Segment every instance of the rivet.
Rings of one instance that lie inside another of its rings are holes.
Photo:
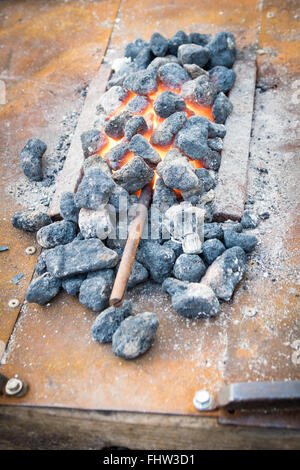
[[[8,380],[5,387],[5,393],[8,395],[12,396],[16,395],[20,393],[23,387],[23,383],[20,379],[14,378],[12,378]]]
[[[28,246],[25,250],[25,252],[27,255],[31,255],[35,253],[36,251],[36,247],[32,246]]]
[[[195,393],[195,395],[193,401],[194,406],[196,409],[201,411],[210,409],[212,405],[213,401],[212,397],[208,391],[206,390],[200,390]]]
[[[15,308],[19,306],[20,304],[19,300],[15,298],[10,300],[9,300],[8,304],[9,308]]]

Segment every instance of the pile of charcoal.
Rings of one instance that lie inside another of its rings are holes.
[[[121,308],[108,307],[110,294],[126,242],[129,228],[138,207],[137,192],[150,182],[154,185],[152,202],[128,283],[128,290],[149,279],[162,285],[162,289],[171,296],[172,306],[178,314],[188,318],[208,318],[216,316],[220,310],[220,301],[230,301],[236,286],[245,273],[247,263],[246,254],[254,248],[257,242],[255,237],[242,232],[243,228],[254,228],[258,222],[256,215],[246,210],[241,222],[213,223],[213,203],[223,139],[226,132],[224,124],[232,109],[232,105],[226,94],[234,84],[235,74],[231,68],[236,56],[235,40],[231,33],[221,32],[214,36],[192,33],[188,35],[181,31],[168,40],[158,33],[154,33],[149,44],[139,39],[127,45],[124,59],[120,59],[104,95],[98,99],[98,118],[93,129],[88,129],[81,136],[82,147],[85,158],[82,179],[75,194],[67,192],[62,195],[60,207],[62,221],[53,222],[47,214],[36,210],[31,210],[15,214],[12,219],[13,227],[36,233],[37,242],[43,249],[35,268],[35,276],[28,289],[26,300],[44,306],[59,293],[61,288],[71,295],[77,296],[82,305],[100,313],[92,328],[92,337],[100,343],[112,342],[113,352],[120,357],[131,359],[143,354],[152,344],[158,325],[155,313],[145,312],[132,316],[132,304],[126,300]],[[20,154],[22,167],[27,177],[37,181],[42,178],[42,156],[47,146],[38,139],[30,139]],[[190,103],[211,109],[214,122],[192,111]],[[150,104],[160,123],[154,126],[153,115],[144,115]],[[162,84],[164,90],[154,99],[150,99]],[[162,158],[159,150],[166,149],[166,155]],[[201,162],[200,168],[194,165],[195,161]]]

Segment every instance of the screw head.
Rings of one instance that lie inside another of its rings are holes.
[[[21,391],[23,387],[23,382],[19,379],[16,378],[12,378],[8,380],[6,384],[5,389],[6,394],[11,396],[16,395],[21,392]]]
[[[195,395],[193,401],[194,406],[197,410],[201,411],[210,409],[213,402],[212,396],[210,394],[207,390],[200,390],[195,393]]]

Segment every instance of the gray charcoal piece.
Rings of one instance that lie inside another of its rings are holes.
[[[130,204],[130,197],[127,191],[122,187],[118,185],[115,185],[115,188],[114,188],[109,200],[109,204],[113,206],[117,215],[122,209],[127,210],[126,208],[129,208]]]
[[[128,91],[123,88],[124,87],[118,86],[113,86],[101,96],[99,103],[98,108],[101,112],[103,112],[108,116],[110,116],[116,112],[121,106],[125,100],[128,96]]]
[[[241,220],[241,224],[244,229],[253,229],[257,227],[259,221],[258,217],[254,211],[250,210],[245,210],[243,216]]]
[[[55,222],[40,229],[39,230],[36,235],[37,241],[42,248],[52,248],[58,245],[63,245],[71,242],[76,236],[76,228],[73,222],[63,220],[65,221],[61,221]]]
[[[207,75],[208,77],[208,72],[202,68],[195,64],[184,64],[183,66],[184,68],[188,73],[192,80],[196,79],[197,78],[202,75]]]
[[[131,194],[141,189],[154,178],[154,171],[145,163],[144,159],[138,156],[136,156],[133,158],[120,169],[114,172],[112,177],[115,182],[119,184]]]
[[[100,312],[108,307],[110,294],[113,286],[114,278],[114,271],[111,269],[104,269],[99,271],[88,273],[86,280],[82,282],[79,293],[79,302],[86,307],[91,308],[93,311]]]
[[[206,46],[209,42],[211,39],[211,35],[209,34],[205,34],[194,32],[193,32],[189,34],[188,38],[190,43],[199,45],[204,46]]]
[[[160,117],[165,118],[169,117],[172,113],[179,111],[183,111],[187,108],[185,102],[181,96],[177,94],[170,91],[162,92],[154,102],[153,106],[155,111]]]
[[[160,33],[156,32],[157,33],[152,34],[150,41],[150,46],[151,50],[156,57],[164,57],[168,50],[168,40],[163,37]]]
[[[135,260],[134,260],[131,271],[127,286],[128,289],[135,287],[135,286],[144,282],[148,279],[149,275],[148,271],[147,270],[142,264]],[[119,263],[115,269],[116,274],[117,272],[119,267]]]
[[[189,282],[183,281],[177,279],[172,277],[167,277],[162,284],[162,289],[163,291],[168,293],[170,296],[179,295],[185,292],[189,285]]]
[[[175,240],[170,239],[163,243],[163,246],[171,249],[174,251],[176,259],[182,254],[183,254],[182,244],[179,242]]]
[[[114,146],[105,156],[105,157],[108,161],[110,166],[113,170],[115,170],[119,169],[122,165],[124,158],[130,153],[129,146],[128,142],[122,142]]]
[[[161,160],[161,158],[159,154],[152,146],[148,141],[146,138],[139,134],[133,136],[129,144],[129,150],[134,153],[134,155],[142,157],[145,161],[150,163],[154,165],[157,165]]]
[[[159,325],[159,321],[156,315],[150,312],[144,312],[136,315],[128,317],[122,322],[120,326],[114,334],[112,340],[112,348],[115,355],[125,359],[134,359],[145,353],[151,346],[154,340],[157,329]]]
[[[236,77],[236,73],[233,70],[223,66],[215,66],[217,67],[213,67],[209,72],[209,75],[211,80],[215,85],[217,92],[221,92],[226,93],[231,90],[235,82]]]
[[[108,141],[106,136],[100,131],[96,129],[91,129],[81,134],[80,138],[81,138],[82,149],[85,157],[89,157],[89,156],[94,154],[101,150],[107,143]]]
[[[78,223],[78,218],[79,210],[75,204],[74,199],[74,193],[70,192],[65,192],[61,195],[60,204],[60,213],[64,220],[76,223]]]
[[[126,124],[132,117],[131,113],[126,110],[125,110],[110,118],[105,127],[105,133],[110,137],[116,139],[120,139],[124,137]]]
[[[235,287],[242,278],[246,271],[247,262],[246,255],[243,249],[235,245],[235,247],[228,249],[211,264],[206,272],[205,276],[202,279],[202,283],[210,286],[218,298],[227,301],[231,300]]]
[[[227,230],[234,231],[240,233],[241,233],[243,228],[240,222],[230,221],[232,220],[227,220],[227,221],[221,224],[224,233]]]
[[[210,68],[217,66],[223,66],[231,68],[234,63],[236,56],[236,48],[235,39],[232,33],[223,31],[216,34],[207,46],[210,52],[210,59],[209,64]]]
[[[223,232],[222,225],[219,223],[214,222],[212,223],[205,223],[204,226],[204,239],[206,240],[213,239],[217,239],[222,240],[223,238]]]
[[[194,44],[185,44],[178,47],[178,59],[181,64],[195,64],[202,68],[206,65],[210,57],[209,51],[207,47],[204,47],[200,45]]]
[[[201,159],[202,162],[204,167],[209,170],[213,170],[215,171],[219,169],[221,162],[221,156],[218,152],[211,150],[211,153],[205,156]]]
[[[172,55],[166,55],[168,56],[160,57],[155,57],[148,66],[148,70],[155,70],[157,73],[161,66],[165,65],[168,63],[178,63],[178,58]]]
[[[245,252],[249,252],[253,250],[255,247],[258,241],[256,237],[255,236],[242,233],[238,233],[234,231],[226,230],[224,232],[224,238],[225,246],[228,248],[235,247],[237,246],[242,248]]]
[[[143,134],[148,131],[148,127],[144,117],[142,116],[133,116],[126,122],[125,127],[124,133],[125,135],[125,140],[130,141],[134,135],[139,134]]]
[[[46,213],[39,210],[30,209],[30,210],[18,212],[13,215],[11,219],[12,225],[16,228],[24,231],[33,232],[37,232],[40,228],[52,223],[50,216]]]
[[[154,56],[151,50],[150,46],[146,46],[141,49],[139,53],[134,60],[134,66],[136,70],[145,70],[149,65],[154,57]]]
[[[103,172],[109,176],[111,176],[111,170],[107,162],[102,156],[98,154],[95,154],[85,159],[83,163],[83,169],[84,173],[86,173],[92,168],[100,168]]]
[[[214,84],[207,75],[203,74],[195,79],[187,82],[182,86],[181,93],[182,97],[187,100],[195,103],[201,106],[209,108],[212,107],[217,95],[217,91]]]
[[[140,114],[144,112],[149,105],[150,103],[149,99],[145,96],[141,95],[137,95],[132,98],[127,104],[125,109],[133,115]]]
[[[175,255],[173,250],[169,248],[152,241],[145,241],[139,249],[138,249],[136,257],[137,261],[144,265],[149,271],[151,279],[158,283],[162,283],[165,278],[169,277],[172,271],[175,260]]]
[[[183,126],[187,119],[187,114],[184,112],[176,112],[172,114],[172,115],[165,119],[163,123],[152,133],[151,140],[151,144],[163,147],[168,147],[172,142],[174,136]]]
[[[219,137],[217,137],[213,139],[208,139],[208,146],[213,150],[218,152],[222,151],[223,147],[223,140]]]
[[[201,160],[206,156],[210,156],[213,152],[208,146],[207,142],[208,132],[208,127],[206,121],[198,121],[196,116],[192,116],[194,117],[189,118],[185,124],[176,136],[174,142],[174,146],[177,147],[192,159]]]
[[[168,153],[167,161],[166,159],[159,165],[158,172],[167,187],[182,191],[188,191],[192,189],[198,187],[198,179],[196,175],[192,164],[188,160],[187,158],[183,157],[177,149],[171,149]],[[169,158],[172,153],[172,160]]]
[[[77,239],[66,245],[60,245],[47,251],[45,258],[48,271],[57,278],[64,278],[79,274],[95,271],[102,269],[112,268],[118,263],[118,256],[116,252],[106,247],[101,240],[96,239],[78,240]]]
[[[195,172],[198,178],[200,183],[203,185],[204,189],[206,192],[214,188],[216,184],[216,182],[214,178],[213,178],[208,170],[204,168],[199,168],[201,169],[196,169]]]
[[[213,104],[212,112],[215,122],[219,124],[223,124],[225,123],[227,118],[231,113],[233,109],[233,106],[231,102],[223,92],[219,93]]]
[[[165,213],[167,209],[174,205],[177,201],[176,193],[170,188],[167,187],[164,182],[162,178],[158,178],[156,181],[155,187],[153,192],[153,196],[152,205],[153,206],[157,207],[160,211],[161,213]]]
[[[180,280],[190,282],[199,282],[205,273],[206,267],[201,258],[197,255],[181,254],[177,259],[174,266],[173,272],[175,277]]]
[[[178,47],[184,44],[188,44],[190,42],[189,38],[185,32],[180,30],[181,31],[178,31],[170,38],[168,42],[169,44],[168,49],[170,54],[175,55],[173,56],[177,55],[178,49]]]
[[[44,251],[42,251],[38,258],[37,262],[35,265],[35,272],[37,275],[41,275],[45,273],[47,270],[45,259],[45,256],[46,252]]]
[[[208,122],[208,137],[209,139],[213,139],[217,137],[224,138],[226,134],[226,127],[222,124],[218,124],[209,120],[207,120]]]
[[[29,139],[24,147],[21,151],[20,158],[22,169],[24,173],[30,180],[35,181],[42,181],[43,177],[42,166],[42,157],[45,152],[47,148],[46,144],[38,138]]]
[[[53,298],[57,295],[60,289],[61,285],[61,281],[52,275],[48,272],[35,279],[30,284],[26,294],[26,298],[27,302],[32,303],[36,303],[40,305],[45,305]]]
[[[221,241],[216,238],[212,238],[205,241],[202,246],[202,254],[203,258],[207,265],[211,265],[215,259],[219,256],[225,251],[225,247]]]
[[[75,296],[79,293],[81,285],[86,278],[87,274],[79,274],[66,279],[62,279],[62,288],[70,295]]]
[[[161,66],[158,70],[158,76],[163,86],[168,88],[175,89],[180,89],[182,85],[186,82],[190,80],[190,77],[186,70],[177,63],[168,63]]]
[[[145,47],[149,45],[146,41],[140,38],[137,38],[137,39],[131,42],[130,42],[126,45],[124,53],[125,57],[130,57],[131,59],[135,59],[141,50]]]
[[[99,168],[91,168],[83,177],[74,198],[76,206],[80,208],[97,209],[103,204],[107,203],[112,193],[114,187],[114,183],[111,177],[106,174]]]
[[[109,307],[99,314],[93,324],[91,330],[91,334],[94,340],[101,344],[111,342],[113,335],[118,328],[124,320],[132,314],[132,306],[131,302],[126,300],[120,308]]]
[[[157,91],[158,85],[156,79],[156,72],[152,70],[141,70],[132,74],[131,74],[125,79],[124,83],[124,87],[129,90],[137,94],[142,95],[147,95]]]

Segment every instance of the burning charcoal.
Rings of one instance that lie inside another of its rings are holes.
[[[104,147],[107,143],[107,139],[105,135],[100,131],[95,129],[92,129],[81,134],[81,139],[82,147],[84,155],[86,158],[96,153]]]
[[[154,102],[153,106],[155,111],[160,117],[165,118],[169,117],[169,116],[177,111],[183,111],[187,108],[185,102],[181,96],[170,91],[162,92]]]
[[[168,42],[161,34],[156,32],[151,36],[150,43],[150,47],[152,51],[155,56],[160,57],[164,56],[167,52],[168,48]]]
[[[236,77],[236,73],[233,70],[223,66],[216,66],[209,71],[209,75],[212,82],[214,83],[218,93],[221,92],[226,93],[231,90],[235,82]]]
[[[131,42],[126,45],[124,55],[132,59],[135,59],[141,50],[145,47],[149,45],[147,42],[140,38],[135,39],[137,40]]]
[[[163,86],[173,89],[180,89],[182,85],[191,79],[185,69],[176,63],[168,63],[158,68],[158,76]]]
[[[171,144],[174,136],[181,128],[187,120],[187,114],[184,112],[176,112],[168,117],[153,133],[151,137],[151,143],[158,146],[167,147]]]
[[[156,72],[151,70],[141,70],[128,76],[124,82],[124,87],[133,92],[140,95],[147,95],[157,91],[158,87],[156,79]]]
[[[86,278],[86,274],[80,274],[75,276],[62,280],[62,288],[70,295],[74,296],[78,294],[80,290],[80,288],[83,282]]]
[[[156,182],[153,194],[153,198],[152,205],[157,207],[160,211],[162,213],[163,213],[177,202],[176,194],[175,193],[172,189],[167,187],[164,182],[162,178],[158,178]]]
[[[167,247],[173,250],[175,254],[176,259],[182,254],[183,254],[182,244],[180,242],[170,239],[171,240],[167,240],[163,245],[165,247]]]
[[[122,86],[125,79],[128,74],[133,73],[135,70],[135,66],[131,59],[132,58],[125,57],[121,58],[115,59],[112,65],[113,74],[107,85],[107,89],[117,85]]]
[[[162,283],[164,279],[170,275],[172,271],[175,260],[175,256],[174,252],[170,248],[159,245],[157,242],[145,241],[142,246],[138,249],[136,259],[148,269],[150,273],[150,276],[155,282]]]
[[[115,185],[115,186],[109,200],[109,204],[114,207],[116,214],[123,211],[127,211],[128,207],[130,204],[130,197],[128,193],[125,189],[118,185]]]
[[[212,81],[205,75],[201,75],[197,78],[189,81],[182,85],[181,96],[191,102],[194,102],[204,107],[211,108],[216,98],[217,94],[216,88]]]
[[[107,175],[99,168],[91,168],[84,176],[79,186],[74,198],[76,206],[80,208],[98,209],[101,204],[105,204],[108,202],[109,198],[112,193],[114,186],[112,179]]]
[[[113,86],[101,96],[98,108],[102,111],[108,116],[110,116],[116,112],[120,107],[128,96],[128,91],[120,86]]]
[[[209,138],[213,139],[217,137],[224,138],[226,134],[226,129],[224,125],[215,123],[208,120],[208,138]]]
[[[137,56],[134,60],[134,65],[137,71],[138,70],[145,70],[149,65],[154,57],[152,52],[149,46],[144,46],[141,50]]]
[[[122,164],[125,157],[130,153],[129,146],[128,142],[120,142],[122,143],[118,144],[111,149],[105,156],[109,163],[111,168],[114,170],[116,170],[120,168]]]
[[[183,281],[192,282],[199,282],[205,273],[206,267],[201,258],[197,255],[181,254],[177,259],[175,263],[173,272],[176,278]]]
[[[249,210],[245,210],[241,221],[242,227],[245,229],[253,229],[257,227],[258,223],[258,218],[256,214],[253,211]]]
[[[204,226],[204,239],[206,240],[213,239],[217,239],[222,240],[223,238],[223,232],[222,225],[218,223],[205,223]]]
[[[246,264],[247,262],[245,253],[240,247],[236,246],[235,247],[228,249],[211,264],[202,280],[202,283],[208,285],[215,293],[218,298],[227,301],[229,301],[237,284],[242,278],[246,270]]]
[[[143,116],[134,116],[126,122],[125,129],[125,140],[130,141],[135,134],[141,134],[145,133],[148,129],[148,127],[146,122]]]
[[[90,168],[100,168],[103,172],[109,176],[111,176],[111,170],[106,160],[99,155],[100,154],[95,154],[84,160],[83,165],[83,169],[84,173],[88,172]],[[106,156],[108,155],[107,153]]]
[[[221,156],[218,152],[212,151],[211,152],[208,156],[203,157],[202,162],[205,168],[210,170],[214,170],[215,171],[219,169],[221,161]]]
[[[72,222],[66,221],[59,221],[43,227],[39,229],[36,236],[38,244],[44,248],[52,248],[58,245],[64,245],[71,242],[75,238],[76,234],[76,230],[75,226]]]
[[[110,307],[105,310],[98,315],[91,329],[91,333],[94,340],[100,343],[107,343],[112,341],[113,334],[114,334],[124,320],[132,314],[132,305],[130,301],[124,301],[122,307],[118,308]]]
[[[86,240],[76,240],[66,245],[61,245],[47,251],[45,258],[48,271],[57,278],[63,278],[100,269],[112,268],[118,263],[118,256],[116,252],[110,249],[105,247],[102,241],[97,239],[90,239]]]
[[[241,223],[232,221],[231,220],[227,220],[227,221],[221,224],[224,233],[226,230],[233,231],[240,233],[242,232],[242,227]]]
[[[98,238],[102,240],[106,239],[114,230],[114,227],[110,217],[110,215],[106,207],[102,207],[96,210],[86,209],[81,209],[79,213],[79,218],[78,222],[80,230],[84,238],[84,239],[91,238]]]
[[[223,147],[223,140],[219,137],[214,138],[216,139],[208,139],[208,145],[211,149],[216,151],[218,152],[222,151]]]
[[[112,340],[112,348],[115,355],[125,359],[134,359],[145,353],[151,346],[154,340],[155,334],[159,324],[159,320],[155,314],[148,312],[144,312],[137,315],[126,318],[114,334]]]
[[[169,45],[168,50],[169,48],[169,53],[173,55],[177,55],[178,49],[178,47],[184,44],[188,44],[190,42],[188,37],[186,33],[180,30],[181,31],[177,31],[168,41]]]
[[[133,115],[134,115],[143,113],[148,106],[149,106],[150,102],[146,96],[140,95],[136,95],[138,96],[134,96],[127,104],[125,109]]]
[[[205,157],[211,155],[213,151],[208,147],[207,142],[208,131],[206,123],[197,120],[193,121],[193,118],[198,118],[198,116],[194,116],[189,119],[178,133],[174,141],[174,146],[177,147],[186,154],[189,158],[200,160]]]
[[[212,112],[215,122],[220,124],[224,124],[227,118],[231,113],[233,108],[233,106],[231,102],[223,92],[219,93],[214,103],[212,110]]]
[[[253,250],[255,247],[258,241],[256,237],[254,236],[242,233],[238,233],[234,231],[233,231],[228,230],[224,231],[224,240],[226,248],[237,247],[241,247],[245,252],[249,252]]]
[[[45,259],[45,256],[46,252],[44,251],[42,251],[38,258],[37,262],[35,265],[35,272],[37,275],[41,275],[45,273],[47,270]]]
[[[78,218],[79,210],[76,206],[74,200],[74,193],[70,192],[64,192],[61,197],[60,202],[60,211],[61,215],[65,220],[76,223],[78,222]]]
[[[208,76],[208,72],[206,71],[202,68],[195,64],[184,64],[183,66],[184,68],[188,73],[191,78],[191,79],[195,79],[202,75],[204,75]]]
[[[207,265],[211,265],[216,258],[222,254],[225,250],[225,248],[222,242],[216,238],[211,238],[213,239],[206,240],[203,245],[202,248],[202,252],[204,260],[205,261]]]
[[[204,67],[207,63],[209,59],[209,50],[205,47],[199,45],[193,44],[185,44],[178,47],[178,59],[181,64],[195,64],[200,67]]]
[[[198,178],[200,183],[203,185],[204,189],[206,192],[210,190],[215,187],[215,181],[212,177],[210,173],[207,169],[201,168],[200,169],[196,169],[195,172]]]
[[[20,154],[20,158],[22,169],[25,175],[31,180],[36,181],[40,181],[43,179],[42,164],[42,157],[45,152],[47,148],[46,144],[38,138],[33,138],[28,140],[26,144],[22,150]]]
[[[126,123],[130,120],[132,116],[130,115],[132,114],[127,111],[122,111],[122,112],[112,117],[111,118],[107,123],[105,127],[105,131],[108,136],[113,138],[118,139],[122,138],[124,136]]]
[[[110,293],[113,286],[114,278],[114,273],[112,269],[105,269],[98,271],[89,273],[85,281],[81,285],[79,293],[79,302],[86,307],[90,308],[96,312],[100,312],[108,306]]]
[[[153,70],[157,73],[160,67],[169,63],[177,63],[178,65],[178,58],[173,55],[168,55],[164,57],[155,57],[148,66],[148,70]]]
[[[26,294],[26,298],[27,302],[32,303],[36,303],[40,305],[45,305],[53,298],[57,295],[60,289],[61,285],[61,281],[52,275],[48,271],[41,276],[33,280],[30,285],[28,289]]]
[[[154,171],[149,167],[141,157],[136,156],[122,167],[122,168],[113,173],[113,178],[116,183],[119,184],[131,194],[141,189],[148,183],[152,180],[154,175]]]
[[[192,164],[176,149],[171,149],[168,153],[165,160],[156,168],[158,172],[167,187],[175,189],[182,191],[186,191],[198,186],[198,179],[196,175]]]
[[[195,44],[202,46],[206,46],[209,42],[211,39],[211,35],[209,34],[202,34],[195,32],[193,32],[189,34],[188,38],[190,43]]]
[[[210,52],[210,60],[209,64],[210,68],[217,66],[223,66],[231,68],[234,63],[236,56],[236,50],[235,39],[232,33],[228,32],[218,32],[214,37],[208,44],[207,46]]]
[[[146,138],[141,135],[137,134],[138,135],[133,136],[130,143],[129,144],[129,150],[134,153],[134,155],[142,157],[145,161],[150,163],[154,165],[158,164],[161,160],[159,153],[155,150],[147,140]]]
[[[48,225],[52,223],[50,216],[46,213],[39,210],[34,210],[32,209],[27,211],[18,212],[13,215],[11,219],[12,225],[16,228],[21,230],[30,232],[34,232],[38,231],[42,227]]]

